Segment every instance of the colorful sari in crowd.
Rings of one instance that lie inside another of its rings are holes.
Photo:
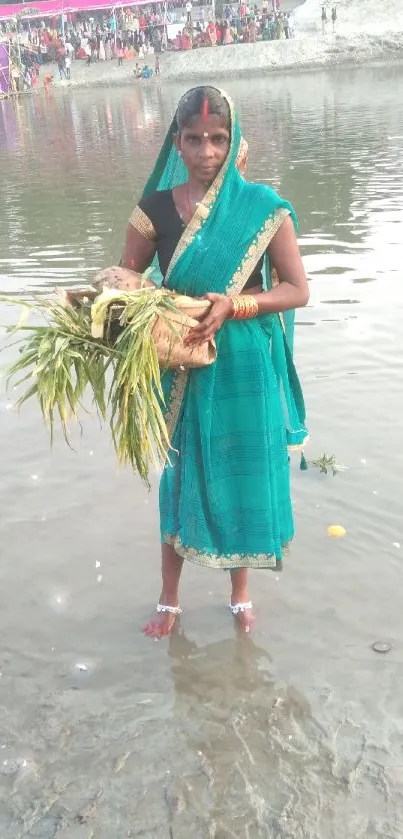
[[[224,28],[223,43],[224,45],[228,45],[233,43],[233,39],[231,34],[231,30],[229,24],[227,23]]]
[[[217,33],[215,24],[211,21],[208,24],[206,31],[210,45],[213,46],[217,45]]]
[[[202,565],[231,569],[243,567],[274,568],[281,562],[283,550],[293,536],[293,521],[290,497],[288,447],[301,447],[306,437],[303,397],[283,326],[283,316],[267,314],[246,321],[226,321],[216,336],[217,360],[212,366],[190,370],[169,370],[164,375],[165,416],[173,447],[169,462],[164,469],[160,486],[160,520],[162,541],[173,545],[180,555]],[[296,221],[293,208],[266,185],[246,183],[235,168],[242,134],[232,104],[228,99],[231,115],[231,145],[226,161],[182,235],[171,260],[164,282],[169,289],[196,297],[212,292],[234,295],[239,294],[285,218],[289,215]],[[160,189],[170,189],[187,180],[187,171],[173,144],[178,127],[174,119],[154,170],[144,190],[144,197]],[[265,284],[270,285],[271,267],[265,255],[264,270]],[[290,338],[294,328],[290,320]]]

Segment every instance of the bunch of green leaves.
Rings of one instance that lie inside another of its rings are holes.
[[[161,385],[160,370],[156,349],[152,337],[152,331],[156,316],[164,318],[174,330],[167,316],[170,311],[176,311],[172,295],[164,290],[152,290],[143,289],[133,292],[118,292],[106,289],[94,302],[91,313],[93,330],[108,334],[114,327],[113,306],[119,311],[119,325],[123,327],[114,344],[115,354],[112,364],[113,376],[107,400],[111,410],[111,426],[114,444],[120,462],[132,464],[147,485],[150,464],[157,465],[168,458],[170,442],[162,410],[164,399]]]
[[[23,313],[18,323],[8,329],[9,334],[24,333],[15,343],[19,345],[19,357],[8,370],[7,382],[13,381],[16,387],[28,382],[28,387],[17,400],[18,407],[33,396],[37,397],[45,424],[49,426],[52,441],[55,419],[59,417],[65,438],[68,442],[68,421],[73,417],[78,420],[78,411],[83,408],[82,399],[88,384],[92,390],[94,404],[101,419],[106,417],[105,380],[106,365],[110,362],[113,351],[91,337],[90,313],[82,307],[77,309],[63,304],[60,299],[45,299],[40,297],[22,301]],[[45,323],[37,325],[27,323],[29,314],[36,312]],[[2,302],[16,304],[15,298],[1,298]]]
[[[18,359],[9,367],[7,379],[19,386],[28,382],[28,387],[17,400],[18,407],[35,395],[38,399],[44,421],[49,426],[52,441],[55,421],[59,416],[65,438],[68,443],[68,421],[78,419],[85,390],[89,387],[98,416],[104,420],[109,416],[113,442],[120,462],[131,464],[145,483],[149,486],[149,468],[168,458],[170,443],[162,411],[163,401],[159,363],[152,337],[152,328],[157,314],[163,317],[175,307],[170,294],[161,290],[150,292],[142,288],[137,292],[121,292],[105,290],[92,305],[73,307],[60,298],[45,299],[40,297],[22,301],[24,313],[19,322],[7,332],[22,333]],[[39,325],[27,324],[27,318],[34,311],[44,322]],[[120,331],[114,343],[110,337],[117,317]],[[16,304],[16,299],[1,298],[1,302]],[[103,337],[93,338],[94,332]]]

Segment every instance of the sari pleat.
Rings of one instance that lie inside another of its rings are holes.
[[[164,469],[160,486],[161,539],[174,545],[180,555],[199,564],[230,569],[244,567],[275,568],[281,562],[283,551],[294,535],[290,495],[287,441],[279,386],[269,350],[273,316],[266,315],[250,321],[225,324],[217,339],[218,361],[210,367],[191,371],[173,441],[176,451]]]

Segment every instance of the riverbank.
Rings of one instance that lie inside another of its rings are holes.
[[[290,40],[234,45],[213,49],[202,49],[186,52],[165,53],[161,57],[161,79],[216,79],[236,76],[241,77],[283,71],[317,68],[332,65],[359,64],[403,60],[403,31],[378,35],[361,33],[354,35],[311,35]],[[120,85],[135,82],[133,70],[137,61],[124,61],[123,67],[118,67],[117,61],[99,62],[88,67],[84,62],[77,61],[73,63],[71,81],[60,80],[56,64],[51,67],[54,77],[54,86],[63,88],[99,85]],[[153,67],[154,59],[152,55],[147,62]],[[141,84],[150,84],[142,80]]]

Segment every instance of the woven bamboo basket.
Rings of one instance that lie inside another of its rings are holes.
[[[202,344],[188,346],[184,342],[190,330],[196,326],[211,306],[211,302],[202,300],[199,301],[182,296],[173,300],[178,310],[177,312],[170,311],[161,316],[156,317],[152,332],[153,341],[156,347],[159,362],[162,367],[169,368],[181,367],[190,368],[196,368],[211,365],[215,360],[217,355],[216,346],[214,340],[208,341]]]
[[[185,295],[172,295],[172,301],[177,311],[165,310],[163,315],[156,316],[152,330],[152,337],[155,345],[160,366],[164,368],[196,368],[211,365],[216,359],[217,353],[214,339],[199,345],[189,346],[184,343],[189,331],[197,325],[209,311],[211,304],[208,300],[191,298]],[[137,291],[145,288],[151,293],[157,288],[155,284],[136,273],[118,266],[113,266],[97,274],[93,284],[97,290],[68,291],[65,295],[67,302],[74,306],[89,306],[104,287],[127,291]],[[110,306],[110,317],[108,327],[108,340],[116,340],[120,330],[119,321],[124,308],[117,303]]]

